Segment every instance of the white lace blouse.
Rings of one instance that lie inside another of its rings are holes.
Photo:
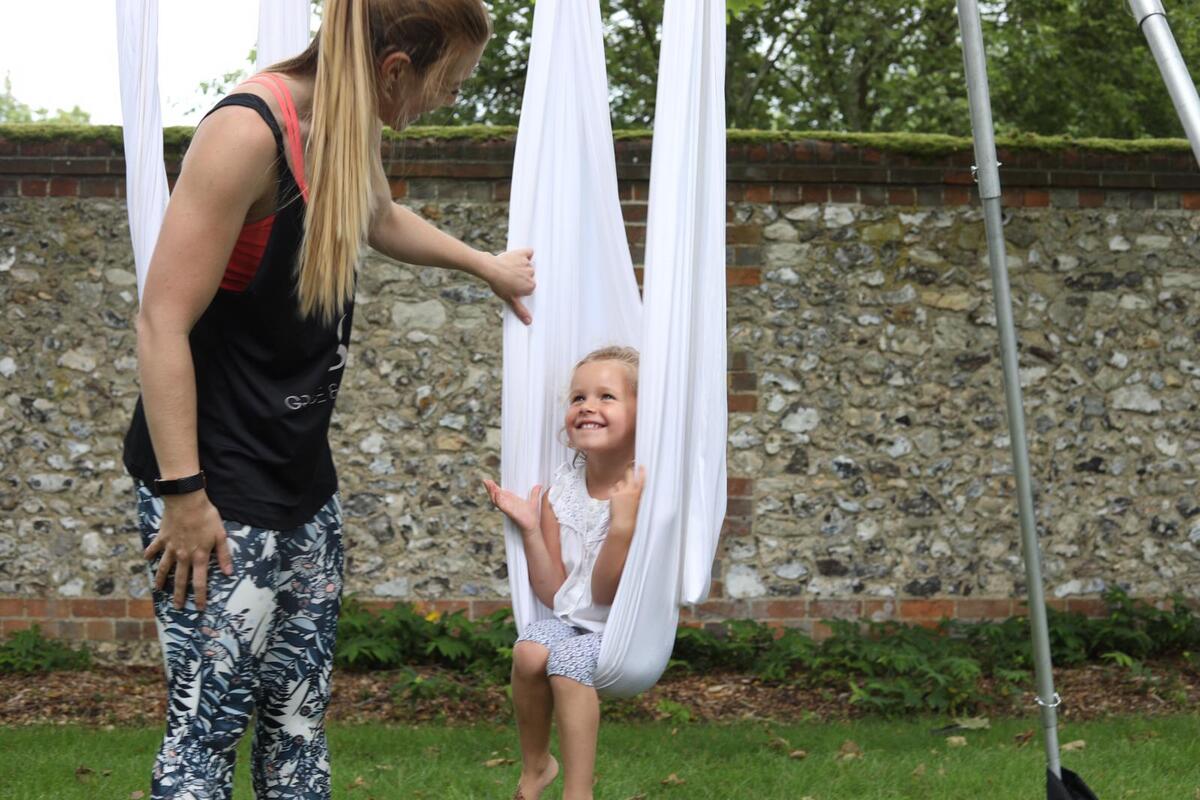
[[[611,606],[593,603],[591,588],[592,573],[610,524],[610,501],[592,498],[587,491],[585,465],[573,466],[566,462],[556,472],[547,498],[559,523],[562,561],[566,572],[566,579],[554,597],[553,611],[556,617],[567,623],[592,632],[600,632],[604,629]]]

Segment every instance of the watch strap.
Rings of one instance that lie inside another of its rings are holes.
[[[154,492],[156,496],[187,494],[206,488],[205,472],[201,471],[197,474],[181,478],[165,480],[159,479],[154,480]]]

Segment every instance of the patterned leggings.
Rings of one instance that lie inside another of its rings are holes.
[[[252,779],[257,800],[323,800],[330,797],[329,758],[324,728],[342,583],[343,558],[340,503],[334,495],[309,523],[288,531],[273,531],[226,521],[225,526],[234,567],[232,576],[224,576],[213,557],[208,574],[208,604],[202,613],[196,611],[191,591],[184,610],[173,607],[173,582],[154,594],[155,615],[165,662],[169,698],[166,734],[154,764],[152,800],[230,800],[237,745],[255,712]],[[137,512],[143,545],[148,546],[160,529],[164,503],[139,482],[137,489]],[[159,563],[149,566],[152,577]]]

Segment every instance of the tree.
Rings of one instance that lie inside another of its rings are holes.
[[[4,92],[0,96],[0,124],[37,122],[55,124],[89,124],[91,115],[77,106],[69,110],[58,109],[52,113],[43,107],[35,109],[19,100],[13,95],[10,76],[5,75]]]

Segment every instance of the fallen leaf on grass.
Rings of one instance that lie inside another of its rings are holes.
[[[676,786],[686,784],[685,780],[678,777],[677,773],[672,773],[660,782],[664,785]]]
[[[135,790],[129,795],[129,800],[142,800],[145,796],[144,792],[140,790]]]
[[[789,752],[789,758],[797,760],[802,760],[807,758],[808,752],[802,749],[797,749]]]
[[[962,736],[950,736],[946,738],[947,747],[956,748],[966,747],[968,743],[966,738]]]
[[[349,791],[362,788],[369,788],[368,784],[362,776],[357,776],[348,786]]]
[[[90,778],[93,773],[93,770],[85,765],[81,765],[76,768],[74,773],[77,780],[86,783]]]
[[[483,762],[483,766],[491,768],[493,767],[506,766],[515,763],[514,759],[499,757],[489,759]]]
[[[628,798],[625,800],[646,800],[647,796],[643,793],[639,793]]]
[[[840,761],[845,761],[863,757],[863,752],[857,743],[851,740],[847,740],[841,745],[836,759]]]
[[[965,730],[986,730],[990,729],[990,720],[986,717],[966,717],[964,718],[955,718],[954,722],[961,728]]]
[[[1035,729],[1028,729],[1015,735],[1014,740],[1018,748],[1023,747],[1030,742],[1035,734]]]
[[[918,778],[923,777],[925,774],[927,769],[926,764],[922,762],[913,770],[912,775],[913,777]]]
[[[1085,740],[1075,740],[1062,745],[1060,749],[1065,752],[1070,752],[1083,750],[1086,746]]]

